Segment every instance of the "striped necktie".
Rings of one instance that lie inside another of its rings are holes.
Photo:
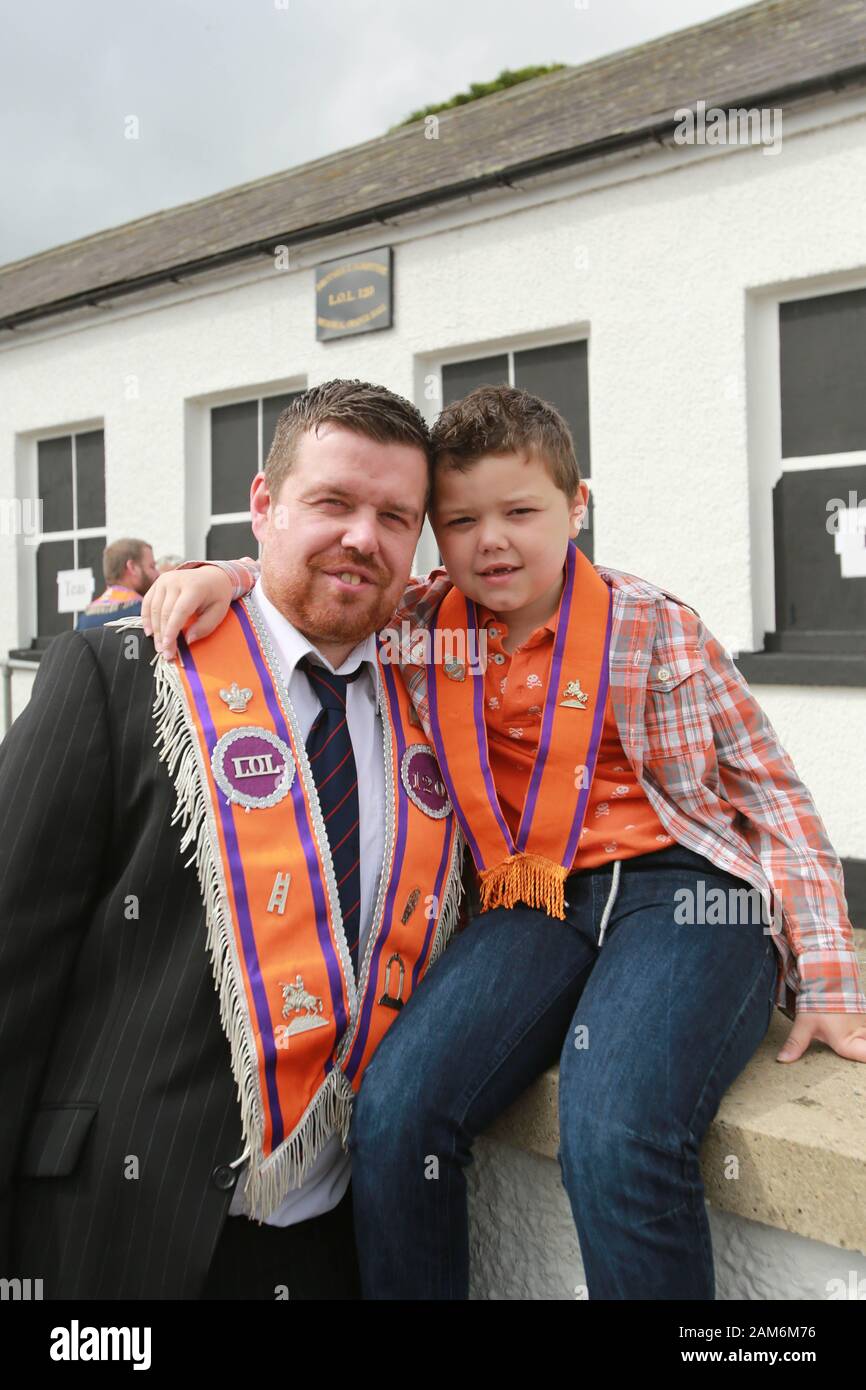
[[[359,810],[356,767],[346,714],[347,686],[361,674],[362,665],[349,675],[338,675],[304,657],[297,664],[305,673],[322,707],[312,726],[305,745],[318,793],[334,867],[345,932],[356,980],[358,976],[358,949],[360,929],[360,861]]]

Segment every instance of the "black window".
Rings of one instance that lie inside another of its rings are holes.
[[[448,364],[442,367],[442,405],[451,404],[480,385],[510,384],[530,392],[550,402],[563,416],[570,428],[582,479],[591,482],[588,370],[588,345],[585,339]],[[593,560],[593,503],[591,493],[588,514],[577,540],[578,547],[589,559]]]
[[[211,412],[211,518],[206,543],[206,558],[211,559],[230,559],[245,555],[256,556],[259,548],[249,521],[249,490],[252,479],[263,467],[268,455],[279,415],[300,393],[285,393],[213,408]]]
[[[866,392],[863,388],[866,369],[866,289],[828,295],[780,305],[780,360],[783,458],[815,456],[866,449]]]
[[[866,652],[866,470],[866,390],[866,289],[779,305],[782,460],[782,474],[774,488],[773,505],[776,633],[767,635],[766,649],[786,652],[847,654]]]
[[[51,637],[74,627],[76,614],[58,612],[57,574],[63,570],[89,568],[93,570],[96,594],[103,589],[102,555],[106,542],[104,431],[94,430],[37,442],[37,487],[42,509],[36,556],[36,586],[37,632],[40,637]]]
[[[442,366],[442,391],[443,407],[460,399],[478,386],[510,384],[509,369],[509,358],[507,354],[478,359]]]

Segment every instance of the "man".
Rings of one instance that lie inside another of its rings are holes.
[[[353,1099],[373,1051],[455,926],[462,845],[448,800],[436,791],[435,764],[394,671],[380,661],[373,634],[388,620],[407,582],[428,496],[427,427],[413,406],[381,387],[337,380],[306,392],[281,416],[265,469],[251,484],[252,527],[263,548],[261,582],[193,652],[183,641],[177,666],[158,659],[138,620],[57,638],[43,659],[31,699],[0,751],[0,1275],[43,1278],[46,1297],[195,1298],[358,1297],[345,1138]]]
[[[77,625],[78,630],[101,626],[108,622],[140,614],[142,599],[158,576],[159,571],[155,563],[152,547],[144,541],[136,538],[123,538],[107,546],[103,553],[103,574],[107,586],[104,592],[79,615]]]

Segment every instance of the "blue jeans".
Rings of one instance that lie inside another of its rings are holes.
[[[563,924],[529,908],[497,909],[474,918],[443,954],[392,1025],[367,1069],[356,1103],[349,1140],[353,1161],[352,1192],[364,1298],[373,1299],[466,1299],[469,1279],[466,1172],[474,1139],[544,1071],[559,1059],[560,1168],[578,1233],[589,1299],[714,1299],[715,1289],[712,1250],[698,1158],[701,1142],[725,1093],[765,1037],[774,1007],[777,954],[761,921],[729,913],[730,925],[682,924],[681,889],[699,893],[750,887],[687,848],[675,846],[619,864],[580,872],[566,881],[567,920]]]

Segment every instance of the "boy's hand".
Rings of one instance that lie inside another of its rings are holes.
[[[798,1014],[787,1040],[775,1059],[784,1062],[796,1062],[806,1051],[811,1041],[815,1039],[825,1042],[840,1056],[849,1060],[866,1063],[866,1014],[836,1013],[809,1013]]]
[[[177,653],[176,644],[180,631],[194,617],[196,622],[185,633],[186,640],[190,642],[209,635],[223,619],[232,601],[233,585],[227,574],[216,566],[205,565],[197,569],[167,572],[158,578],[144,596],[142,607],[143,628],[146,635],[153,635],[156,648],[167,659],[174,659]]]

